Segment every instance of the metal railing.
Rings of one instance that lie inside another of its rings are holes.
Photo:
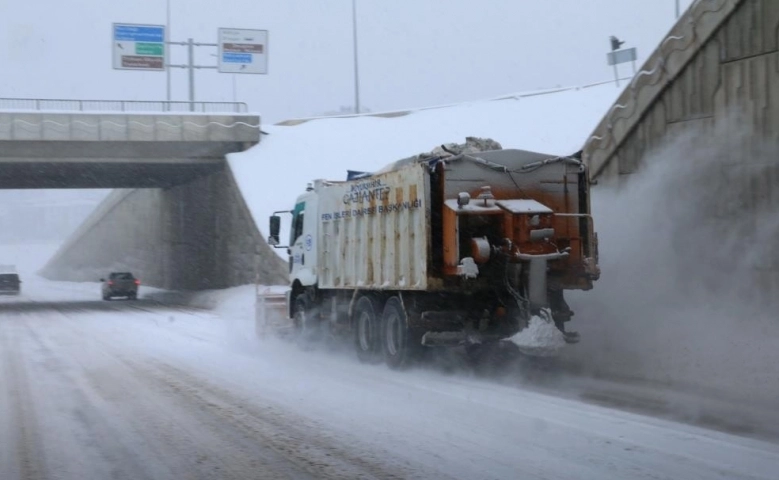
[[[245,113],[249,111],[245,102],[212,102],[162,101],[107,100],[38,99],[18,98],[0,98],[0,111],[5,110],[63,112],[128,112],[132,113],[143,112],[159,113],[163,112],[198,113]]]

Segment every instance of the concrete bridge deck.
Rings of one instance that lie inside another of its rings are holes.
[[[49,278],[65,280],[95,280],[111,270],[129,270],[140,276],[147,285],[177,290],[193,290],[234,286],[253,282],[257,276],[274,283],[283,280],[284,264],[268,247],[248,211],[225,158],[227,154],[246,150],[260,141],[260,117],[242,112],[217,113],[177,112],[129,112],[30,111],[20,107],[47,105],[13,105],[14,111],[0,111],[0,189],[68,188],[117,188],[63,245],[41,272]],[[126,108],[146,108],[143,102],[131,103],[115,102],[106,106]],[[72,101],[79,107],[106,108],[103,102]],[[61,100],[63,108],[73,108],[73,104]],[[12,230],[14,225],[0,225],[3,229]],[[0,107],[8,108],[7,102],[0,102]]]
[[[260,141],[259,116],[244,114],[165,114],[10,112],[0,112],[0,188],[127,188],[168,187],[185,183],[221,168],[226,154],[245,150]]]

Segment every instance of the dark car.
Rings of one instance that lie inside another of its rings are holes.
[[[16,295],[20,294],[21,286],[21,281],[17,273],[0,273],[0,294],[5,294]]]
[[[101,279],[102,285],[102,296],[103,300],[109,300],[114,297],[125,297],[132,300],[137,299],[138,288],[140,284],[140,280],[134,277],[133,273],[127,272],[112,272],[107,279]]]

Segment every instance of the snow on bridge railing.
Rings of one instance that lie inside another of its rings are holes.
[[[56,99],[6,98],[0,98],[0,110],[54,112],[123,112],[138,113],[142,112],[159,113],[185,113],[189,112],[206,113],[246,113],[248,108],[245,102],[198,102],[176,101],[146,101],[124,100],[90,100]]]

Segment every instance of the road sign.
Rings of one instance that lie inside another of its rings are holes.
[[[634,61],[637,59],[636,48],[631,48],[627,49],[619,50],[608,52],[607,57],[607,61],[609,66]]]
[[[165,48],[166,35],[164,26],[158,25],[114,24],[112,40],[113,48],[113,69],[164,71],[166,67]]]
[[[226,73],[267,74],[268,62],[268,30],[256,30],[221,28],[218,31],[218,46],[219,72]]]

